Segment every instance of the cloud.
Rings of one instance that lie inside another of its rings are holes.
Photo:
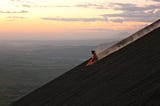
[[[89,3],[85,4],[79,4],[74,6],[77,7],[81,7],[86,8],[90,8],[103,9],[108,9],[108,7],[103,4],[96,4]]]
[[[25,2],[24,0],[9,0],[12,2],[22,3],[26,3]]]
[[[56,7],[60,8],[64,7],[65,8],[72,7],[74,6],[64,5],[34,5],[28,4],[27,4],[20,5],[23,7],[30,8],[34,7],[32,8],[56,8]]]
[[[107,21],[107,19],[105,18],[41,18],[44,20],[56,21],[60,21],[71,22],[75,22],[79,21],[84,22],[89,22],[102,21]]]
[[[79,30],[91,31],[104,31],[104,32],[109,30],[105,28],[87,28],[85,29],[81,29]]]
[[[33,3],[31,1],[27,0],[9,0],[13,2],[14,2],[27,3]]]
[[[160,2],[160,0],[151,0],[153,1]]]
[[[142,11],[151,9],[155,9],[160,8],[160,6],[158,5],[150,5],[142,7],[135,5],[137,4],[123,3],[111,3],[109,4],[113,6],[113,9],[117,10],[130,11]]]
[[[10,14],[19,13],[27,13],[29,12],[25,10],[17,11],[4,11],[0,10],[0,13],[6,13]]]
[[[14,1],[19,2],[23,0],[12,0],[10,1]]]
[[[10,16],[6,18],[10,19],[26,19],[26,17],[16,16]]]
[[[21,3],[26,4],[33,4],[33,1],[27,0],[9,0],[13,3],[20,3],[23,4]]]
[[[122,23],[124,20],[121,18],[116,18],[118,19],[112,19],[109,21],[116,22]]]
[[[21,6],[24,7],[30,8],[31,6],[32,5],[24,4]]]
[[[18,16],[8,16],[7,19],[7,21],[14,21],[19,20],[26,19],[26,17]]]
[[[32,7],[37,8],[90,8],[103,9],[108,9],[108,7],[102,4],[96,4],[87,3],[83,4],[71,5],[39,5],[27,4],[23,4],[20,6],[30,8]]]
[[[156,20],[160,17],[160,6],[158,5],[150,5],[142,7],[140,7],[134,4],[130,4],[126,3],[128,4],[118,3],[113,3],[111,4],[115,6],[113,6],[115,10],[121,10],[122,12],[123,13],[113,14],[103,14],[102,16],[106,18],[110,18],[110,21],[117,22],[129,21],[144,22],[150,22]]]

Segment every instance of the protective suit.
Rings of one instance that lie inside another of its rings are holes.
[[[95,52],[96,51],[92,51],[92,56],[90,60],[88,62],[86,66],[92,65],[94,62],[98,60],[97,56]]]

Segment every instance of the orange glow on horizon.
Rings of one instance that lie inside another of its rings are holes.
[[[0,26],[0,31],[3,32],[48,32],[46,33],[53,32],[58,32],[75,31],[87,31],[88,28],[89,29],[94,29],[99,28],[109,30],[124,30],[138,28],[136,27],[143,26],[148,24],[150,23],[142,22],[125,22],[121,23],[107,22],[95,21],[97,22],[87,22],[89,23],[83,22],[72,22],[54,21],[47,21],[39,20],[37,19],[36,21],[28,20],[20,21],[16,21],[0,22],[4,25],[2,26]],[[85,29],[87,29],[86,30],[82,30]]]
[[[100,0],[68,0],[53,0],[55,1],[47,0],[38,0],[40,1],[32,0],[23,1],[19,0],[2,0],[0,2],[0,8],[1,6],[0,13],[0,33],[4,32],[9,33],[37,33],[41,34],[42,32],[45,33],[56,33],[75,32],[82,32],[87,33],[91,31],[94,32],[98,32],[110,30],[115,31],[127,31],[140,28],[152,22],[150,21],[143,21],[143,17],[140,17],[141,22],[136,16],[134,18],[124,14],[122,14],[129,10],[126,9],[129,8],[126,4],[129,4],[134,7],[135,6],[139,6],[144,7],[148,5],[158,5],[159,3],[155,1],[150,1],[146,2],[146,0],[143,0],[139,2],[135,2],[135,0],[120,0],[122,1],[116,0],[112,1],[112,2],[104,0],[98,1]],[[153,12],[154,14],[159,12],[160,10],[159,8],[155,8]],[[132,21],[132,18],[138,20],[136,21]],[[131,18],[131,21],[130,19],[125,20],[125,18]],[[147,10],[148,12],[152,12],[153,11]],[[124,9],[123,6],[127,6]],[[136,15],[139,16],[140,14]],[[127,17],[124,16],[126,15]],[[122,23],[121,21],[122,18]]]

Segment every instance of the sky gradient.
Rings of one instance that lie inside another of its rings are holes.
[[[103,39],[122,38],[127,36],[133,33],[139,29],[151,23],[156,20],[160,18],[160,0],[102,0],[0,0],[0,40],[9,39],[19,39],[26,40],[24,39],[43,40],[41,39],[57,40],[70,39],[68,40],[79,39]]]

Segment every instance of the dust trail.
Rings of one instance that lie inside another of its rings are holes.
[[[150,25],[140,30],[127,38],[117,43],[111,47],[106,49],[99,53],[97,53],[98,58],[101,59],[117,51],[131,43],[146,35],[148,33],[149,33],[154,30],[158,28],[160,28],[160,19],[156,21]]]

